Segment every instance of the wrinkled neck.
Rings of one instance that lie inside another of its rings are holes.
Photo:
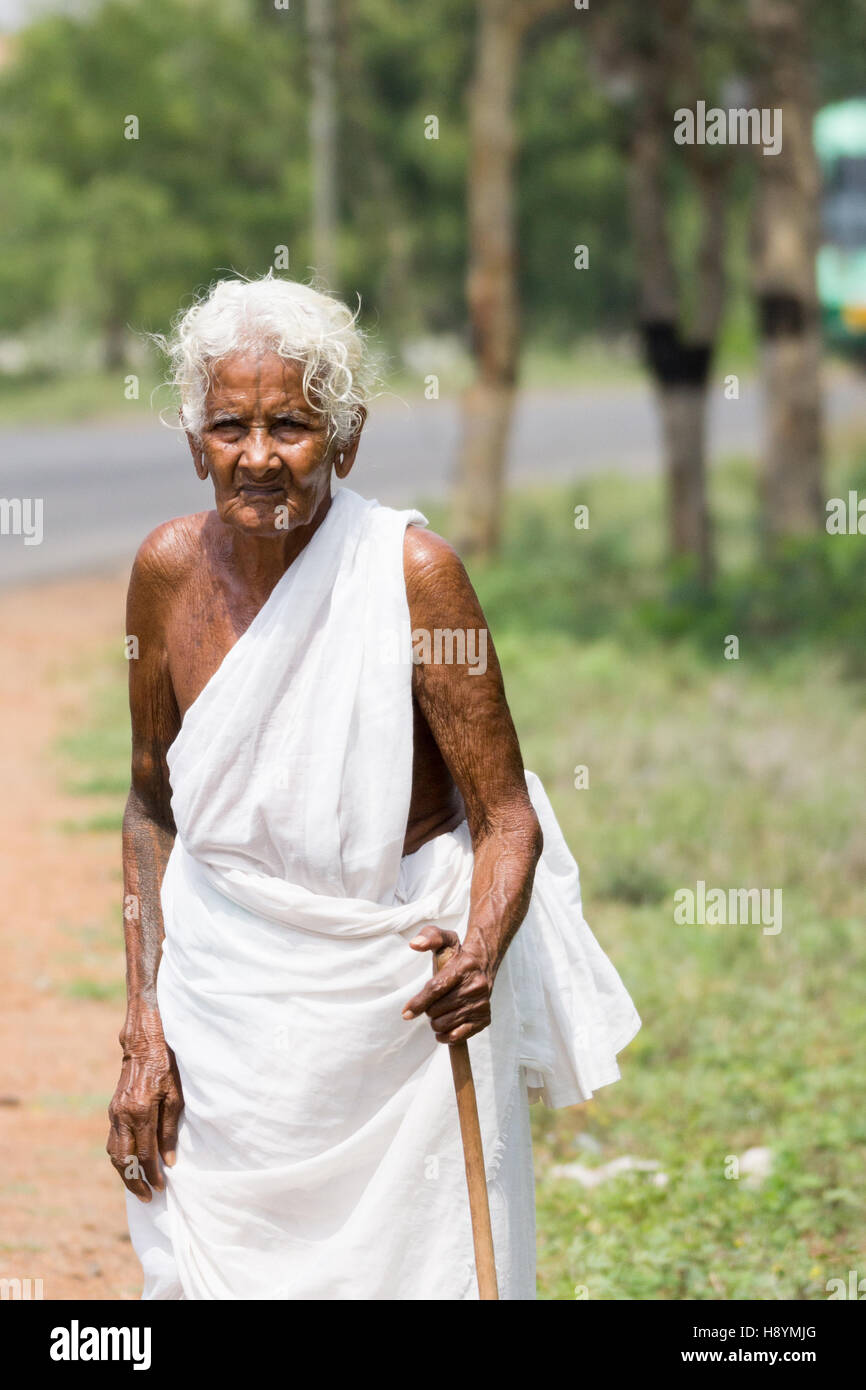
[[[225,534],[226,562],[239,585],[251,593],[267,597],[288,569],[308,545],[330,510],[332,499],[329,491],[322,499],[311,521],[288,529],[274,536],[260,536],[246,533],[219,522]]]

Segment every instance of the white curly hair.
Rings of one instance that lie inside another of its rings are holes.
[[[363,331],[357,326],[357,316],[341,301],[306,284],[276,277],[272,271],[260,278],[231,277],[215,282],[191,307],[179,314],[168,336],[152,335],[169,359],[172,383],[180,397],[182,426],[199,439],[205,422],[205,402],[210,383],[210,367],[237,351],[273,351],[286,360],[298,361],[303,367],[303,390],[308,403],[328,420],[332,439],[345,445],[360,427],[375,376]]]

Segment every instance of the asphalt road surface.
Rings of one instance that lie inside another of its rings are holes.
[[[43,540],[29,546],[22,535],[0,534],[0,586],[128,566],[141,539],[162,520],[211,506],[210,486],[197,480],[182,433],[140,416],[134,421],[42,426],[0,430],[0,498],[43,498]],[[640,385],[525,392],[518,406],[510,452],[509,481],[565,480],[615,470],[633,476],[657,471],[660,460],[658,421],[649,390]],[[406,506],[448,495],[459,434],[459,412],[454,400],[406,403],[387,397],[374,404],[348,485],[389,505]],[[744,382],[739,400],[726,400],[720,386],[713,391],[710,415],[710,455],[714,459],[739,452],[758,453],[761,440],[761,402],[757,388]],[[835,374],[827,392],[827,411],[830,424],[866,423],[866,393],[859,375]]]

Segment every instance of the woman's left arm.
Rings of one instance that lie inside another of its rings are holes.
[[[490,995],[499,965],[529,906],[535,869],[542,847],[541,829],[528,795],[519,745],[505,696],[501,672],[481,606],[459,557],[448,543],[433,533],[409,526],[406,533],[404,564],[411,625],[417,646],[427,658],[413,668],[413,694],[463,798],[474,854],[468,926],[462,945],[454,934],[431,925],[422,929],[411,944],[417,950],[438,950],[447,945],[457,948],[445,968],[405,1006],[404,1018],[427,1012],[439,1042],[458,1042],[482,1030],[490,1021]]]

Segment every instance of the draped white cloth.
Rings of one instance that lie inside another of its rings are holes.
[[[447,1048],[436,1043],[428,1019],[402,1020],[401,1009],[431,976],[431,956],[409,949],[410,938],[428,922],[465,934],[473,856],[466,823],[403,857],[412,775],[411,661],[393,659],[395,634],[408,645],[410,629],[402,560],[405,527],[427,522],[417,511],[394,511],[342,488],[319,528],[189,710],[168,755],[177,836],[162,886],[165,939],[158,979],[158,1001],[166,1038],[176,1055],[185,1099],[175,1167],[165,1170],[167,1188],[146,1205],[126,1194],[131,1237],[143,1266],[147,1299],[471,1299],[477,1297],[465,1180]],[[620,1076],[616,1056],[641,1025],[628,993],[582,917],[578,872],[539,780],[525,774],[545,838],[529,910],[493,986],[492,1025],[470,1041],[485,1151],[501,1297],[534,1298],[534,1195],[527,1099],[540,1096],[553,1107],[577,1103]]]

